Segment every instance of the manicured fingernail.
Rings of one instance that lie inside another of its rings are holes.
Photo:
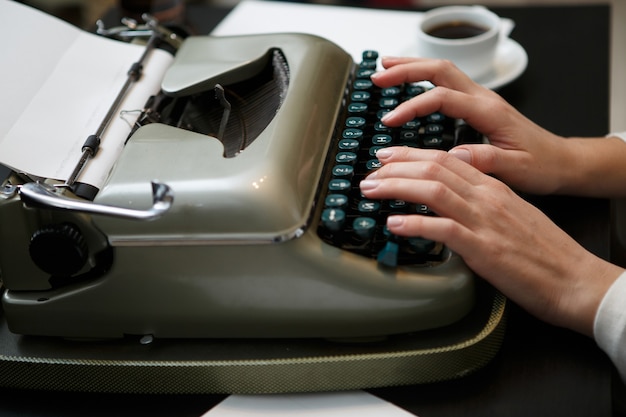
[[[394,111],[389,111],[381,117],[381,120],[384,124],[384,122],[392,117],[394,113]]]
[[[389,158],[392,154],[393,153],[392,150],[386,148],[382,148],[377,151],[376,152],[376,157],[379,159],[384,159]]]
[[[404,216],[399,216],[395,215],[397,216],[389,216],[387,219],[387,226],[390,227],[396,227],[401,226],[404,222]]]
[[[373,189],[377,187],[379,183],[379,181],[368,179],[366,179],[360,182],[360,186],[361,190],[369,190]]]
[[[449,154],[467,163],[471,163],[471,153],[466,149],[462,149],[464,148],[456,149],[454,148],[449,151]]]

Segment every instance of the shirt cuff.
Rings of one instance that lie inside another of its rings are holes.
[[[626,272],[623,272],[611,286],[601,302],[595,317],[594,326],[594,338],[599,347],[607,354],[617,368],[623,381],[626,381]]]
[[[608,137],[617,137],[625,141],[626,141],[626,131],[624,132],[614,132],[607,135],[605,136]]]

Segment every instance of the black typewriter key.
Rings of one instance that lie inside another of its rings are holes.
[[[406,90],[407,95],[413,97],[423,93],[427,90],[424,86],[418,85],[409,85],[411,86],[407,86]]]
[[[369,148],[369,152],[368,150],[370,156],[375,157],[377,152],[381,149],[385,147],[383,146],[373,146]]]
[[[357,154],[353,152],[347,152],[343,151],[345,152],[340,152],[336,155],[335,160],[336,162],[340,164],[344,164],[353,165],[357,160]]]
[[[394,199],[388,201],[389,206],[390,210],[395,211],[402,211],[407,210],[409,205],[405,200]]]
[[[375,73],[375,69],[371,68],[359,68],[356,72],[355,76],[359,79],[370,79],[371,75]]]
[[[369,200],[365,199],[367,200],[362,200],[358,202],[358,206],[357,210],[361,213],[366,214],[374,214],[379,212],[380,211],[381,203],[377,201],[371,200]]]
[[[354,219],[352,226],[354,231],[354,232],[359,238],[367,240],[371,239],[374,235],[376,230],[377,222],[373,218],[369,217],[358,217]]]
[[[347,207],[348,203],[348,197],[344,194],[329,194],[325,200],[325,206],[328,208],[338,208],[343,209]]]
[[[390,132],[391,130],[391,128],[390,128],[381,122],[380,121],[376,121],[374,125],[374,130],[378,132]]]
[[[413,142],[417,140],[419,136],[418,132],[414,130],[403,130],[400,132],[399,139],[403,142]]]
[[[391,87],[383,88],[381,90],[381,96],[384,97],[394,97],[398,96],[401,92],[400,88],[396,86]]]
[[[354,139],[341,139],[338,143],[338,149],[341,151],[347,151],[354,152],[358,151],[359,147],[360,147],[360,143],[358,140]]]
[[[399,102],[397,98],[391,97],[384,97],[379,100],[379,107],[383,109],[391,109],[396,108]]]
[[[371,159],[366,162],[366,169],[369,171],[373,171],[381,167],[382,167],[382,162],[381,162],[377,159]]]
[[[376,117],[380,120],[385,114],[389,113],[392,109],[381,109],[376,113]]]
[[[341,164],[343,165],[335,165],[333,168],[333,178],[337,178],[349,180],[354,176],[354,167],[351,165],[347,165]]]
[[[444,131],[444,126],[440,124],[427,124],[424,129],[424,134],[429,135],[439,135],[443,133]]]
[[[426,121],[430,123],[442,123],[446,118],[443,114],[439,113],[432,113],[426,117]]]
[[[321,221],[325,228],[333,232],[340,232],[344,225],[346,219],[346,215],[344,211],[340,209],[332,208],[328,208],[322,211]]]
[[[423,204],[417,204],[415,208],[415,212],[418,214],[427,215],[431,215],[432,213],[427,205]]]
[[[362,117],[354,116],[346,118],[346,127],[355,128],[363,127],[366,123],[366,119]]]
[[[352,187],[350,180],[344,179],[334,178],[329,181],[328,188],[329,192],[334,193],[346,193],[350,191]]]
[[[371,97],[371,93],[367,91],[356,91],[352,93],[351,93],[350,97],[352,102],[365,102],[369,101]]]
[[[355,128],[346,128],[342,133],[342,137],[345,139],[354,139],[359,140],[362,138],[363,134],[363,130]]]
[[[391,135],[385,134],[376,134],[372,136],[372,140],[371,141],[373,145],[380,146],[386,146],[391,144],[392,143],[392,139]]]
[[[375,61],[378,59],[379,55],[377,51],[375,50],[364,50],[362,53],[362,59],[364,60],[371,61],[371,60]]]
[[[365,60],[360,63],[359,66],[360,69],[375,69],[377,66],[377,62],[372,60]]]
[[[402,127],[403,129],[410,130],[414,130],[419,128],[421,124],[420,120],[416,119],[410,121],[405,123]]]
[[[428,137],[423,139],[423,146],[426,148],[435,149],[439,149],[441,148],[443,143],[443,139],[440,137]]]
[[[373,86],[373,82],[367,79],[358,79],[354,81],[353,86],[355,90],[368,90],[372,88]]]
[[[369,172],[374,171],[382,167],[383,165],[381,161],[377,159],[370,159],[366,161],[366,170]]]
[[[354,174],[354,167],[350,165],[342,164],[341,165],[337,165],[333,167],[332,171],[333,177],[341,179],[351,179]]]
[[[352,103],[348,105],[348,113],[353,115],[358,114],[358,115],[362,115],[366,113],[368,109],[368,105],[366,103],[360,102],[356,102],[358,103]]]

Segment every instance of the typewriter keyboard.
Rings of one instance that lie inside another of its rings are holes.
[[[364,198],[360,192],[359,185],[366,175],[381,166],[376,157],[376,152],[383,147],[400,146],[447,150],[461,143],[476,143],[482,140],[481,135],[460,121],[438,113],[415,119],[398,128],[390,128],[382,124],[381,117],[400,103],[426,91],[429,87],[423,83],[401,85],[381,89],[373,84],[370,77],[377,67],[378,54],[374,51],[364,51],[362,61],[357,67],[348,89],[345,109],[339,123],[335,140],[331,144],[327,164],[330,170],[327,177],[318,234],[325,242],[343,249],[377,260],[380,265],[391,267],[399,265],[431,265],[443,261],[444,247],[439,243],[418,237],[405,238],[390,234],[385,225],[387,216],[391,214],[417,214],[429,216],[435,215],[427,206],[399,200],[378,201]]]

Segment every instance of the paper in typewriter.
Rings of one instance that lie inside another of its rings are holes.
[[[16,171],[37,177],[67,180],[80,158],[82,145],[88,136],[95,133],[125,81],[127,72],[133,63],[139,60],[144,50],[143,46],[112,40],[87,32],[39,11],[10,0],[0,0],[0,52],[2,59],[0,70],[0,85],[2,97],[0,103],[0,162]],[[125,98],[111,123],[101,138],[101,147],[95,158],[90,161],[78,180],[101,189],[132,127],[149,96],[158,92],[163,75],[173,57],[162,50],[153,50],[144,66],[144,73]]]
[[[329,39],[351,54],[356,63],[362,59],[363,49],[375,49],[382,55],[399,56],[417,56],[418,23],[423,13],[404,10],[389,10],[318,4],[296,3],[280,1],[256,0],[240,0],[237,5],[216,27],[210,34],[220,36],[280,32],[297,32],[313,34]]]

